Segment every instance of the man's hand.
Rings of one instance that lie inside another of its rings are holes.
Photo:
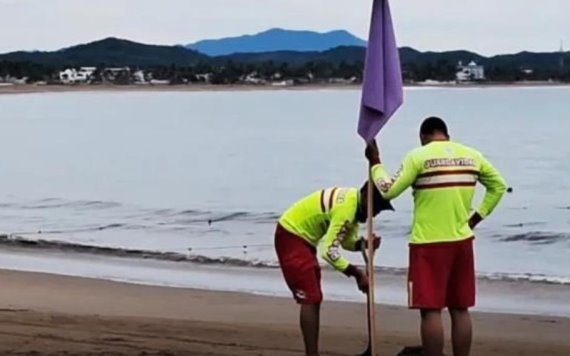
[[[483,219],[479,213],[475,212],[470,218],[468,223],[470,228],[473,229],[480,223]]]
[[[358,289],[364,293],[367,293],[368,291],[369,286],[369,282],[366,274],[361,270],[357,267],[353,265],[349,265],[347,269],[344,272],[346,276],[355,278],[357,283]]]
[[[373,166],[377,164],[381,163],[379,151],[378,147],[375,140],[373,140],[372,143],[368,144],[365,151],[365,155],[369,162],[370,166]]]
[[[369,289],[369,285],[368,276],[363,272],[359,270],[357,271],[359,272],[355,276],[358,288],[361,292],[367,294]]]
[[[357,250],[362,251],[363,251],[367,250],[368,246],[368,239],[360,238],[359,243]],[[380,247],[382,238],[375,235],[373,235],[373,244],[374,250],[376,250]]]

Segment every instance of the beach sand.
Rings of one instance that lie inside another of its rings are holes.
[[[68,92],[194,92],[217,91],[268,91],[291,90],[301,91],[306,90],[360,90],[362,85],[356,84],[338,84],[334,83],[326,84],[319,83],[313,84],[287,86],[277,85],[249,85],[245,84],[227,85],[211,85],[203,84],[181,85],[113,85],[109,84],[87,85],[83,84],[73,85],[38,85],[34,84],[18,85],[0,85],[0,95],[5,94],[61,93]],[[498,87],[510,88],[525,87],[568,87],[569,83],[531,82],[518,82],[516,83],[497,83],[475,84],[463,84],[459,85],[446,83],[436,84],[406,84],[405,87],[412,88],[424,87],[431,88],[475,88]]]
[[[291,90],[309,90],[332,89],[338,90],[345,89],[360,89],[360,85],[346,84],[318,84],[287,86],[275,85],[211,85],[203,84],[181,85],[112,85],[108,84],[90,85],[81,84],[77,85],[0,85],[0,95],[5,94],[22,94],[45,93],[84,92],[180,92],[233,91],[268,91]]]
[[[91,279],[22,272],[0,271],[0,355],[271,355],[302,355],[302,344],[297,325],[298,309],[292,300],[241,294],[136,285]],[[474,314],[475,339],[473,355],[570,355],[570,319],[534,316],[488,314]],[[321,344],[323,355],[353,355],[363,350],[366,343],[365,304],[328,302],[322,306]],[[399,307],[379,306],[377,315],[379,328],[378,339],[382,355],[396,355],[405,345],[418,345],[417,314]]]

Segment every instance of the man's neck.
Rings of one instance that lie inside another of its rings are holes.
[[[429,140],[428,144],[434,142],[446,142],[450,140],[449,137],[448,137],[444,135],[435,135]]]

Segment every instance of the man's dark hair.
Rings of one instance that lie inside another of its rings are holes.
[[[432,135],[438,132],[443,134],[447,137],[449,137],[447,126],[441,118],[437,117],[430,117],[425,119],[422,124],[419,132],[423,135]]]
[[[382,197],[376,185],[373,185],[373,214],[374,216],[378,214],[384,210],[394,210],[394,209],[390,202]],[[368,181],[361,187],[360,192],[361,196],[367,196],[368,192]],[[366,210],[362,212],[366,215]],[[362,207],[365,209],[367,207]]]

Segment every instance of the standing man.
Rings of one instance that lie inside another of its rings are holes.
[[[423,122],[420,129],[420,139],[422,146],[413,150],[407,154],[398,173],[390,178],[381,162],[378,149],[375,142],[367,147],[366,155],[371,165],[373,179],[385,200],[395,199],[409,187],[413,188],[414,205],[413,224],[410,242],[408,284],[408,307],[421,310],[421,333],[424,352],[426,356],[443,356],[444,336],[441,313],[442,308],[448,308],[451,316],[453,352],[454,356],[469,356],[472,339],[472,326],[468,308],[475,306],[475,287],[476,281],[473,252],[473,228],[492,213],[506,190],[506,184],[500,174],[482,154],[474,149],[450,140],[446,124],[441,118],[430,117]],[[477,181],[486,188],[486,193],[478,209],[471,213],[472,201]]]
[[[320,284],[321,276],[320,267],[316,255],[318,246],[321,245],[321,257],[335,269],[349,277],[354,277],[358,287],[365,294],[368,289],[368,278],[364,272],[347,261],[341,254],[341,248],[351,251],[360,251],[366,247],[366,240],[358,237],[358,224],[367,221],[367,183],[360,191],[356,188],[330,188],[314,192],[292,205],[280,218],[275,234],[275,248],[284,278],[296,301],[301,305],[300,322],[307,356],[319,356],[318,344],[320,317],[320,307],[323,297]],[[376,189],[374,189],[374,217],[382,210],[394,210],[389,202],[384,200]],[[374,236],[374,248],[378,248],[381,240]]]

